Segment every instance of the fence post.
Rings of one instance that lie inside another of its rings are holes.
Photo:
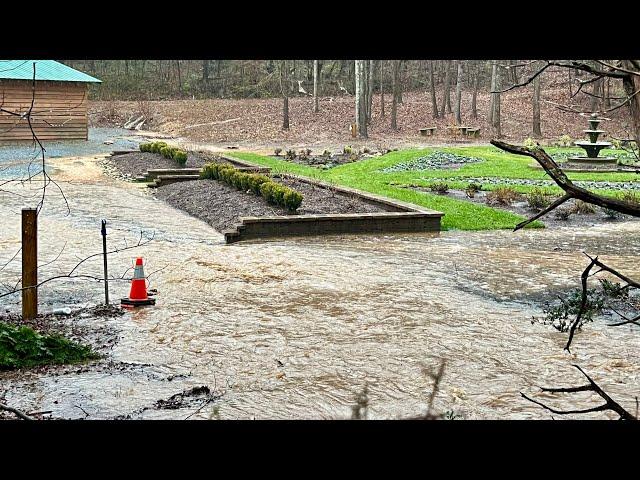
[[[22,308],[22,315],[23,319],[32,319],[36,317],[38,312],[37,305],[37,273],[37,211],[33,208],[23,208],[22,211]]]
[[[106,225],[106,220],[103,219],[101,222],[101,232],[103,239],[103,260],[104,272],[105,294],[105,305],[109,305],[108,277],[107,257],[106,234],[107,236]]]

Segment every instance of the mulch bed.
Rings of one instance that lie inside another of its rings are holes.
[[[188,152],[188,156],[187,161],[184,167],[180,166],[176,161],[164,157],[158,154],[146,152],[133,152],[131,153],[112,156],[105,159],[103,165],[107,171],[115,176],[127,179],[131,179],[144,174],[151,169],[170,169],[193,168],[201,167],[213,161],[222,161],[217,157],[204,153],[198,153]]]
[[[175,207],[203,220],[220,232],[238,223],[240,217],[251,216],[277,216],[319,214],[371,213],[390,211],[393,209],[368,203],[359,198],[320,187],[295,179],[274,177],[275,180],[300,192],[305,198],[296,213],[290,213],[285,209],[267,203],[263,198],[252,193],[245,193],[220,181],[212,180],[197,180],[170,184],[155,189],[156,196]]]

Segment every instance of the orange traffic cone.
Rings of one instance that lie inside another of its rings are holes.
[[[143,257],[137,257],[134,272],[134,276],[131,283],[131,287],[129,297],[121,299],[121,304],[124,305],[138,306],[147,305],[155,305],[155,299],[148,297],[146,286],[146,281],[143,269]]]

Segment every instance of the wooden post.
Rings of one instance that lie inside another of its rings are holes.
[[[37,211],[33,208],[22,208],[22,289],[22,315],[23,319],[34,319],[37,315],[37,288],[26,288],[37,285]]]
[[[109,305],[108,277],[107,254],[106,237],[107,233],[106,228],[106,220],[101,220],[101,232],[103,239],[103,261],[104,271],[105,293],[105,305]]]

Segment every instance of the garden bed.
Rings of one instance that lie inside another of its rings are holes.
[[[368,202],[354,195],[347,195],[331,189],[323,188],[292,177],[274,177],[274,180],[303,194],[303,202],[296,212],[292,213],[283,208],[269,204],[260,196],[244,192],[218,180],[198,180],[176,183],[159,187],[155,190],[156,196],[169,204],[205,221],[218,231],[221,232],[232,227],[240,222],[240,217],[291,216],[326,214],[370,213],[400,211],[392,206]]]
[[[203,153],[198,153],[188,152],[187,162],[183,167],[174,160],[166,158],[159,154],[147,152],[132,152],[117,155],[113,155],[103,161],[103,166],[108,173],[120,178],[131,179],[144,175],[148,171],[154,169],[173,169],[178,170],[192,168],[199,168],[213,161],[227,161],[215,159],[217,158]]]
[[[313,155],[311,151],[305,151],[303,150],[293,155],[288,152],[282,152],[278,155],[272,155],[269,157],[278,160],[284,160],[303,165],[315,167],[322,169],[329,169],[334,167],[367,159],[381,154],[380,153],[367,151],[363,152],[358,151],[334,153],[325,155],[321,154]]]
[[[600,207],[584,205],[572,199],[540,219],[546,227],[584,226],[621,221],[633,221],[638,219],[630,216],[612,213],[608,214]],[[465,191],[451,189],[445,194],[440,194],[448,197],[483,205],[517,214],[529,218],[540,211],[529,206],[525,195],[521,195],[509,204],[493,203],[488,200],[489,191],[476,191],[473,197],[469,197]],[[412,187],[413,190],[434,193],[427,187]],[[554,196],[548,196],[549,202],[559,198]],[[589,210],[593,207],[593,213]]]
[[[381,170],[384,173],[390,173],[410,171],[416,171],[438,169],[457,169],[469,164],[484,161],[481,158],[465,156],[436,150],[426,155],[410,161],[399,163]]]

